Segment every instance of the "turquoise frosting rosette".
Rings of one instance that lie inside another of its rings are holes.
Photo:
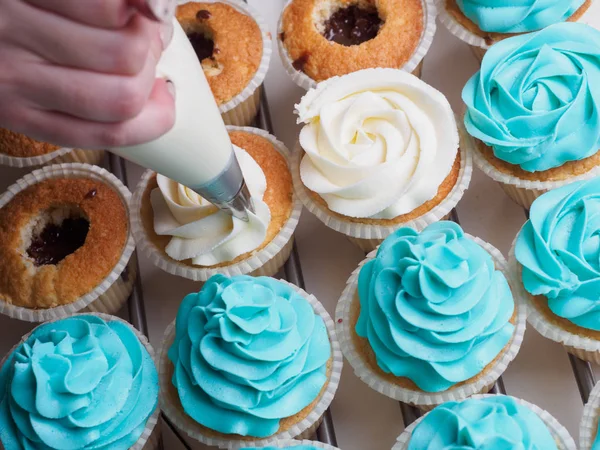
[[[572,183],[548,192],[536,199],[530,211],[530,217],[518,235],[515,246],[515,256],[521,267],[521,278],[526,291],[535,296],[546,296],[551,311],[558,316],[586,329],[600,331],[600,177],[589,180]]]
[[[456,0],[458,6],[463,13],[483,31],[498,33],[522,33],[540,30],[553,24],[563,22],[570,18],[586,2],[583,0]]]
[[[336,310],[336,325],[343,352],[360,378],[376,390],[395,399],[418,405],[435,405],[450,399],[462,398],[480,392],[495,382],[519,350],[525,327],[525,314],[515,301],[505,273],[507,266],[501,254],[490,245],[469,236],[455,222],[443,221],[428,226],[420,232],[408,227],[401,228],[384,240],[377,252],[370,255],[350,279]],[[396,376],[395,381],[385,374]]]
[[[528,172],[538,172],[558,167],[570,161],[579,161],[596,153],[600,147],[600,85],[597,81],[600,77],[600,31],[584,24],[567,22],[549,26],[541,31],[507,38],[492,46],[487,52],[482,62],[481,69],[466,84],[462,93],[463,100],[467,107],[464,122],[469,134],[492,148],[495,156]]]
[[[158,403],[158,375],[152,357],[129,325],[115,318],[109,320],[97,315],[79,315],[42,325],[32,331],[9,355],[0,369],[0,439],[4,450],[73,450],[96,449],[127,450],[140,439]]]
[[[458,402],[453,401],[442,404],[434,409],[417,422],[409,427],[399,438],[393,450],[568,450],[575,450],[575,444],[568,431],[549,414],[540,408],[522,400],[503,395],[481,395]]]
[[[167,331],[168,360],[174,369],[169,389],[174,391],[188,422],[180,418],[180,412],[167,402],[164,408],[188,434],[210,444],[201,433],[195,431],[199,425],[235,439],[234,434],[263,439],[282,432],[281,421],[297,414],[322,399],[329,404],[337,383],[330,383],[330,374],[341,370],[325,321],[326,313],[314,298],[310,301],[301,291],[284,282],[266,277],[237,276],[230,278],[217,274],[206,282],[200,292],[186,295],[179,309],[175,324],[175,335],[171,345],[172,332]],[[161,359],[161,377],[166,362]],[[316,422],[319,417],[311,417]]]

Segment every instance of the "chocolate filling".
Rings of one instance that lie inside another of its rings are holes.
[[[32,258],[37,266],[48,265],[55,265],[84,245],[89,229],[89,222],[83,218],[67,218],[59,225],[51,223],[45,226],[39,236],[34,237],[27,251],[28,256]]]
[[[383,22],[379,17],[376,10],[361,9],[358,5],[352,5],[338,10],[325,22],[324,37],[329,40],[345,46],[351,46],[360,44],[376,37]]]
[[[214,40],[207,38],[204,34],[195,32],[188,35],[188,37],[200,62],[204,59],[212,57],[214,52]]]

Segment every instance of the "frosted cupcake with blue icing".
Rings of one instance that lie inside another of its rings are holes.
[[[0,447],[4,450],[37,450],[66,449],[77,450],[107,448],[114,450],[152,450],[158,448],[160,429],[156,426],[158,418],[158,375],[153,359],[153,351],[146,339],[129,324],[115,317],[101,314],[89,315],[82,314],[38,326],[17,345],[3,361],[0,370]]]
[[[464,119],[466,130],[473,138],[474,162],[489,176],[500,183],[509,196],[522,206],[529,207],[534,199],[546,191],[579,179],[592,177],[599,173],[600,157],[600,93],[596,81],[600,76],[600,31],[584,24],[564,23],[548,27],[539,32],[509,38],[493,46],[486,54],[480,70],[468,81],[463,90],[462,97],[467,109]]]
[[[336,390],[341,371],[342,356],[334,336],[332,320],[318,301],[293,285],[267,277],[240,276],[229,278],[216,274],[205,283],[200,292],[186,295],[179,309],[176,321],[166,330],[160,365],[161,388],[163,393],[161,407],[176,426],[193,438],[207,444],[224,448],[239,447],[252,441],[252,446],[267,446],[278,440],[308,436],[315,431]]]
[[[458,399],[489,390],[519,350],[525,328],[525,314],[511,288],[512,279],[507,275],[506,262],[498,250],[480,240],[466,235],[457,223],[444,221],[429,226],[420,233],[410,228],[401,228],[386,239],[376,252],[371,253],[350,278],[336,309],[336,326],[343,352],[359,377],[378,392],[398,400],[428,409],[450,399]]]
[[[480,60],[490,46],[504,39],[514,35],[538,31],[557,23],[581,21],[594,0],[442,0],[438,0],[441,19],[451,33],[472,46],[476,55]]]
[[[575,442],[568,432],[557,420],[544,410],[523,400],[503,395],[481,395],[459,402],[451,401],[437,407],[406,429],[398,439],[392,450],[444,450],[509,449],[545,450],[576,450]]]
[[[531,309],[530,322],[542,335],[565,345],[569,351],[584,359],[600,362],[600,242],[598,238],[600,231],[600,177],[585,181],[576,182],[548,192],[535,200],[530,211],[530,218],[522,228],[515,241],[512,263],[527,293]]]

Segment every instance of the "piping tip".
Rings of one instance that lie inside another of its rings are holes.
[[[243,182],[237,195],[232,198],[228,203],[228,208],[230,213],[235,217],[244,221],[249,222],[248,210],[249,211],[254,214],[255,210],[248,188],[245,182]]]

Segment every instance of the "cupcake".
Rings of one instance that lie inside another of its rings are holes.
[[[420,233],[411,228],[401,228],[387,238],[376,252],[372,252],[351,276],[336,309],[336,329],[344,355],[353,367],[357,376],[375,390],[391,398],[426,409],[450,400],[457,400],[489,390],[517,354],[525,331],[526,314],[512,288],[505,260],[499,251],[485,242],[469,236],[454,222],[443,221],[429,226]]]
[[[600,231],[600,177],[591,180],[576,182],[548,192],[534,201],[530,213],[530,217],[517,236],[511,254],[511,266],[526,290],[530,311],[528,319],[540,334],[565,346],[568,351],[585,360],[600,363],[600,247],[597,236]]]
[[[580,437],[579,442],[579,450],[596,450],[600,449],[599,421],[600,407],[600,383],[597,383],[592,391],[584,408],[583,414],[580,425],[579,433]]]
[[[259,109],[262,85],[268,69],[271,53],[271,36],[265,23],[254,9],[241,0],[212,0],[203,2],[183,1],[177,9],[176,17],[187,35],[199,59],[224,121],[228,125],[247,126],[253,122]]]
[[[573,22],[580,21],[591,5],[593,0],[551,0],[547,1],[533,0],[504,0],[500,2],[481,0],[437,0],[440,20],[447,27],[450,32],[463,41],[470,45],[476,57],[481,61],[486,52],[492,45],[516,34],[522,34],[541,30],[555,24],[568,21]]]
[[[435,23],[436,11],[433,0],[290,0],[283,9],[278,28],[278,48],[284,67],[295,83],[307,90],[330,78],[347,74],[364,69],[381,67],[406,70],[420,77],[423,59],[432,42],[436,27]]]
[[[306,94],[297,107],[298,121],[304,124],[299,137],[299,149],[294,153],[292,167],[295,191],[307,208],[329,227],[344,234],[367,252],[375,248],[387,236],[401,226],[411,226],[420,229],[447,216],[460,200],[470,181],[472,166],[470,155],[459,146],[459,135],[454,115],[448,101],[441,93],[411,74],[395,69],[368,69],[328,80]]]
[[[158,376],[153,357],[153,350],[146,338],[126,322],[116,317],[102,314],[78,315],[40,325],[22,339],[2,361],[0,368],[0,445],[4,450],[65,449],[77,450],[107,448],[114,450],[154,450],[159,448],[160,435],[158,400]]]
[[[330,445],[319,442],[305,440],[301,441],[295,440],[285,440],[283,441],[278,441],[271,446],[267,447],[241,447],[244,449],[269,450],[287,449],[294,450],[340,450]]]
[[[523,400],[503,395],[478,395],[460,402],[452,401],[442,404],[408,427],[398,439],[392,450],[421,450],[426,448],[430,450],[455,449],[517,449],[540,450],[576,450],[575,442],[566,429],[550,414],[538,407]]]
[[[47,164],[68,163],[76,162],[94,164],[100,164],[104,157],[104,151],[96,150],[86,150],[63,148],[47,143],[35,140],[22,134],[16,133],[6,129],[0,128],[0,165],[4,165],[18,168],[39,166]]]
[[[333,398],[341,375],[342,359],[331,319],[320,303],[312,296],[291,284],[266,277],[239,276],[228,278],[219,274],[206,281],[200,292],[187,295],[179,308],[176,321],[167,328],[160,357],[161,409],[174,424],[193,439],[222,448],[237,448],[249,445],[259,447],[272,445],[280,440],[312,436]]]
[[[132,289],[136,271],[135,261],[130,260],[134,247],[128,221],[130,192],[116,177],[105,170],[95,166],[74,163],[49,166],[36,170],[17,181],[0,198],[0,313],[22,320],[38,322],[67,316],[81,310],[114,314],[124,305]]]
[[[232,275],[246,274],[271,276],[277,273],[288,258],[293,246],[293,234],[300,216],[301,204],[294,196],[291,177],[288,165],[289,152],[283,144],[267,133],[259,129],[229,127],[229,134],[257,213],[250,215],[250,222],[244,222],[220,210],[188,188],[151,171],[145,173],[136,189],[132,205],[133,213],[132,224],[134,236],[143,253],[147,255],[155,265],[172,274],[198,281],[204,281],[217,273]]]
[[[586,25],[574,23],[565,23],[550,26],[539,32],[508,38],[493,46],[486,54],[480,71],[471,78],[464,88],[462,96],[467,108],[464,121],[468,133],[473,137],[471,141],[476,165],[491,178],[497,181],[511,198],[521,206],[528,208],[536,197],[549,190],[579,179],[592,177],[599,173],[600,154],[600,93],[593,83],[600,75],[600,31]]]

